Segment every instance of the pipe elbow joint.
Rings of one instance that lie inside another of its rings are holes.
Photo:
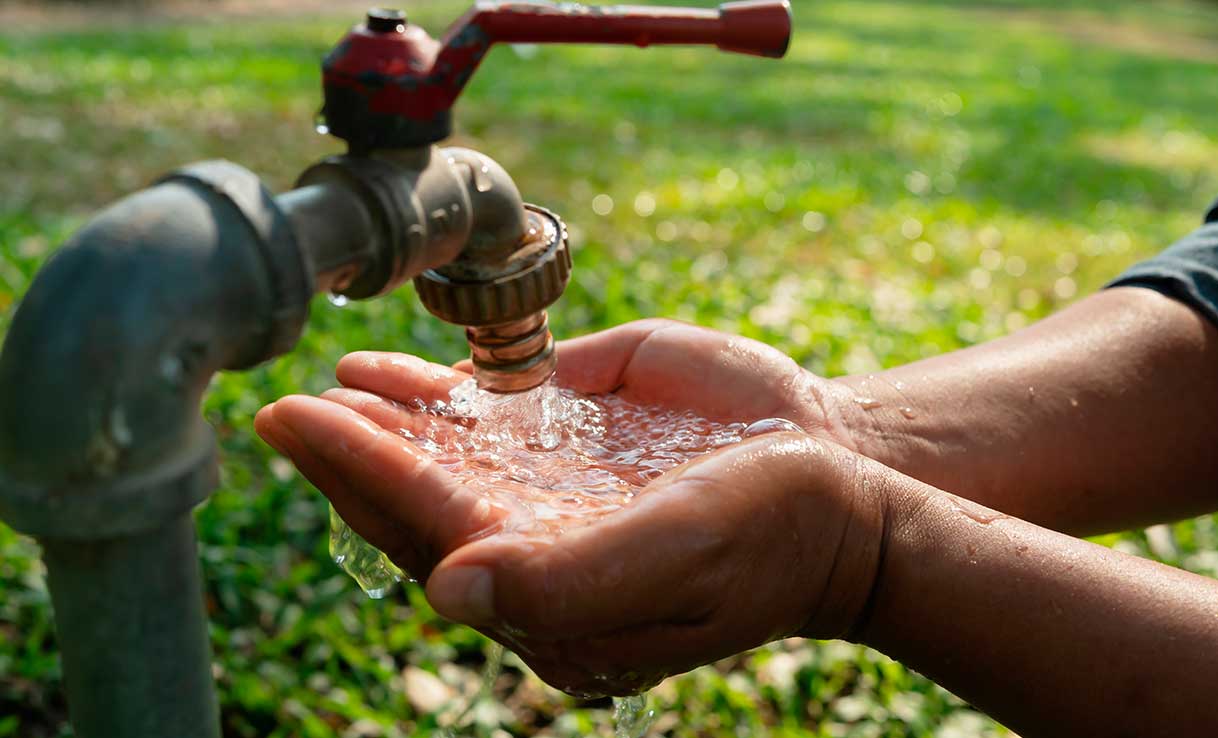
[[[198,504],[216,483],[215,443],[199,411],[201,398],[213,373],[221,369],[243,369],[291,349],[302,331],[313,286],[308,257],[297,247],[289,222],[254,174],[227,162],[207,162],[184,169],[106,209],[79,231],[41,270],[17,310],[0,355],[0,516],[19,530],[39,537],[97,539],[126,535],[159,525]]]

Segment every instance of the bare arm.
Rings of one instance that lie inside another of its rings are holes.
[[[830,440],[845,419],[825,400],[842,386],[818,380],[764,347],[688,326],[652,322],[628,326],[564,345],[565,381],[591,392],[617,388],[635,399],[683,408],[699,400],[708,414],[797,417],[822,438],[780,433],[753,438],[688,463],[652,483],[631,505],[587,528],[549,540],[503,528],[507,512],[462,486],[392,429],[403,427],[402,406],[381,403],[373,392],[405,397],[438,397],[462,377],[405,357],[356,355],[339,368],[350,389],[326,394],[331,400],[287,397],[258,414],[259,433],[291,458],[364,536],[426,582],[428,598],[442,615],[477,626],[516,647],[545,680],[575,693],[627,693],[714,659],[784,636],[843,637],[868,643],[934,678],[1025,735],[1186,736],[1218,735],[1218,714],[1210,694],[1218,672],[1218,583],[1077,540],[942,492]],[[951,405],[933,425],[934,404],[920,405],[907,425],[969,439],[966,426],[954,426],[948,410],[967,414],[988,434],[1018,427],[1005,444],[978,445],[987,486],[972,494],[967,455],[951,455],[959,493],[980,499],[1004,489],[1010,505],[1052,520],[1052,501],[1072,490],[1049,470],[1031,466],[1025,486],[1004,486],[1008,474],[1021,471],[1020,452],[1081,482],[1092,469],[1110,504],[1075,495],[1077,520],[1122,521],[1168,508],[1109,491],[1137,488],[1105,470],[1086,428],[1020,409],[1018,387],[1028,373],[1046,378],[1035,357],[1059,371],[1057,389],[1099,372],[1101,396],[1121,407],[1128,393],[1151,392],[1140,406],[1145,427],[1129,422],[1127,435],[1113,431],[1113,417],[1097,404],[1096,433],[1121,447],[1113,461],[1133,476],[1172,472],[1171,465],[1152,459],[1150,473],[1119,457],[1173,451],[1160,437],[1170,432],[1189,442],[1187,422],[1178,431],[1156,414],[1174,395],[1157,396],[1152,373],[1166,355],[1196,393],[1206,387],[1190,348],[1210,342],[1210,329],[1149,292],[1099,295],[1037,327],[1045,339],[1016,337],[935,361],[972,401]],[[1143,353],[1114,351],[1104,325],[1144,325],[1145,319],[1162,320]],[[1099,357],[1089,347],[1039,353],[1037,341],[1072,344],[1091,332]],[[1161,495],[1180,511],[1180,498],[1202,502],[1204,489]],[[1084,446],[1077,459],[1054,459],[1071,437]],[[1192,463],[1213,464],[1199,449],[1205,439],[1185,445]],[[1117,371],[1116,357],[1143,356],[1134,373]],[[1173,406],[1194,422],[1203,416],[1182,401]],[[977,382],[987,365],[1005,382]],[[1201,485],[1201,476],[1178,471],[1178,479]],[[1037,432],[1053,434],[1054,444],[1041,443]]]
[[[1011,336],[874,375],[838,379],[852,397],[837,400],[856,450],[923,481],[1049,528],[1077,534],[1090,534],[1190,516],[1218,508],[1218,452],[1218,330],[1187,306],[1148,289],[1129,287],[1102,291],[1049,318]]]
[[[1218,676],[1218,582],[1072,538],[983,508],[883,469],[891,526],[874,590],[871,615],[856,634],[860,640],[921,671],[1022,734],[1030,736],[1169,736],[1218,734],[1218,712],[1211,690]]]

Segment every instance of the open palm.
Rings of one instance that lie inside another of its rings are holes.
[[[560,344],[558,383],[587,394],[614,392],[631,402],[695,412],[713,420],[746,422],[781,416],[830,441],[823,444],[805,435],[779,434],[748,440],[681,466],[648,486],[626,509],[558,538],[522,534],[506,524],[513,516],[510,498],[476,493],[395,431],[433,421],[408,407],[411,399],[444,400],[452,388],[469,377],[462,365],[452,370],[407,355],[363,352],[344,357],[336,372],[344,388],[329,391],[321,398],[287,397],[262,410],[256,429],[326,494],[349,525],[428,586],[428,597],[441,613],[474,625],[515,647],[546,680],[573,693],[625,693],[672,673],[807,628],[833,572],[832,558],[811,557],[800,537],[823,530],[832,542],[854,513],[839,477],[849,451],[834,443],[834,419],[824,411],[826,385],[776,350],[748,340],[670,321],[643,321]],[[775,541],[772,532],[805,521],[794,541]],[[817,626],[839,631],[849,624],[832,622]],[[729,607],[728,602],[750,602],[751,610]]]

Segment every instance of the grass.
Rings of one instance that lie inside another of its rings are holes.
[[[1079,0],[975,3],[962,0],[848,3],[794,0],[798,31],[788,59],[777,63],[688,49],[539,48],[495,50],[458,106],[458,140],[504,162],[528,198],[561,212],[572,227],[577,269],[573,285],[552,315],[558,334],[571,336],[642,316],[668,315],[763,339],[824,374],[866,371],[957,348],[1007,333],[1070,302],[1191,229],[1218,188],[1217,101],[1218,9],[1204,3]],[[484,644],[472,631],[439,621],[414,587],[381,602],[368,601],[327,559],[325,502],[251,433],[252,413],[281,394],[327,388],[335,361],[348,349],[399,349],[450,362],[462,354],[461,331],[426,316],[406,287],[388,298],[337,309],[318,299],[306,337],[291,355],[254,371],[217,377],[205,408],[224,450],[223,485],[197,514],[226,737],[433,736],[438,718],[412,685],[434,673],[449,689],[472,688]],[[35,24],[0,31],[0,162],[0,333],[40,263],[91,212],[181,163],[219,156],[242,162],[282,190],[305,165],[339,146],[311,132],[319,99],[318,58],[359,15],[343,15],[99,21],[71,28]],[[673,736],[973,736],[1005,732],[941,689],[876,652],[846,644],[783,642],[670,681],[657,691],[662,733]],[[68,736],[47,593],[35,544],[0,525],[0,736]],[[605,703],[577,703],[546,688],[510,660],[495,689],[504,707],[476,712],[479,735],[606,735]],[[1217,519],[1206,517],[1157,530],[1104,537],[1103,542],[1213,576],[1218,572]],[[415,4],[411,16],[437,32],[460,9],[448,1]],[[602,216],[591,205],[602,194],[614,205]]]

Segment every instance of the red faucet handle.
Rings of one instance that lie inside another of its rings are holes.
[[[486,43],[592,43],[636,45],[642,47],[653,45],[713,45],[723,50],[776,58],[785,55],[791,35],[791,14],[788,0],[745,0],[723,4],[717,9],[634,6],[583,6],[572,3],[554,4],[546,2],[479,2],[447,33],[441,55],[451,47],[464,48],[472,35],[484,34]]]
[[[781,59],[789,48],[792,31],[792,17],[788,0],[741,0],[722,4],[720,8],[722,31],[717,45],[721,50]]]
[[[480,0],[446,32],[443,42],[437,42],[417,26],[410,25],[401,11],[371,10],[366,23],[351,30],[323,61],[324,116],[329,132],[348,141],[354,151],[421,146],[442,140],[451,134],[451,108],[491,46],[496,43],[586,43],[648,45],[711,45],[727,51],[777,58],[785,54],[790,40],[792,23],[789,0],[745,0],[710,9],[637,6],[584,6],[569,2]]]

